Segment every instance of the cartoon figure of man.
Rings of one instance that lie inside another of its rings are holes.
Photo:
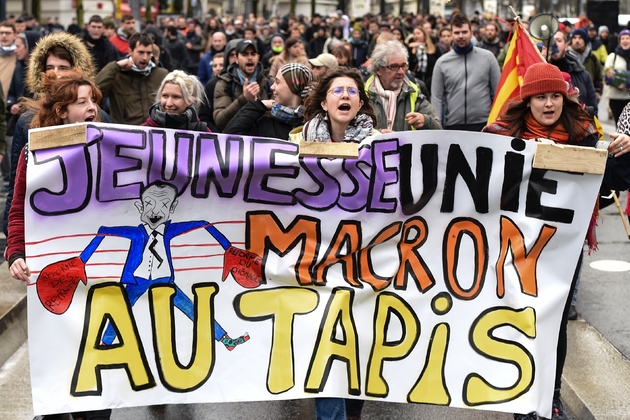
[[[66,263],[78,267],[77,285],[79,280],[86,282],[85,273],[85,265],[106,236],[126,237],[131,242],[129,252],[122,273],[121,281],[125,286],[131,306],[153,285],[158,284],[175,285],[170,245],[173,238],[196,229],[203,228],[214,237],[226,252],[224,278],[227,274],[232,255],[246,256],[254,260],[253,271],[248,278],[261,278],[261,259],[252,253],[234,248],[226,237],[210,223],[202,221],[171,222],[170,217],[177,207],[177,190],[173,185],[157,181],[149,185],[141,192],[141,200],[134,203],[141,215],[142,224],[135,226],[101,227],[95,237],[79,256],[56,264]],[[214,325],[214,338],[225,345],[229,351],[250,339],[247,334],[234,339],[230,338],[226,331],[215,320]],[[176,292],[173,304],[192,320],[194,315],[193,301],[176,285]],[[117,336],[111,322],[106,328],[102,338],[103,344],[110,345]],[[46,291],[40,292],[40,279],[44,289],[49,282],[45,281],[49,276],[44,273],[48,267],[42,271],[38,280],[38,292],[43,304],[42,295],[50,295]],[[68,306],[60,310],[48,307],[53,313],[64,313]],[[244,285],[238,278],[239,284]]]

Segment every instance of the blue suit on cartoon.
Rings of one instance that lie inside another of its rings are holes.
[[[211,224],[205,221],[170,222],[170,217],[177,205],[177,189],[172,185],[160,182],[149,184],[143,191],[140,200],[135,203],[143,223],[137,226],[118,226],[112,227],[102,226],[97,234],[79,256],[83,264],[87,263],[106,236],[114,236],[129,239],[131,243],[120,281],[124,284],[131,306],[153,285],[158,284],[175,285],[174,272],[171,255],[171,242],[173,238],[197,229],[204,229],[227,251],[231,246],[230,241]],[[224,329],[215,321],[214,326],[214,336],[216,340],[222,342],[229,351],[248,340],[250,336],[246,335],[234,339],[230,338]],[[176,285],[174,305],[193,321],[194,315],[193,301]],[[110,345],[117,336],[113,325],[109,322],[102,337],[103,344]]]
[[[171,256],[170,243],[173,238],[199,228],[204,228],[217,240],[224,250],[228,249],[231,245],[228,239],[212,225],[205,221],[190,221],[174,223],[169,220],[164,225],[163,232],[156,236],[162,235],[165,253],[165,259],[159,256],[155,257],[158,265],[167,262],[169,275],[154,278],[150,275],[146,277],[135,275],[143,261],[144,250],[150,247],[149,240],[155,230],[148,232],[149,227],[143,224],[137,226],[101,227],[97,235],[84,250],[80,255],[81,260],[86,264],[106,236],[114,236],[129,239],[131,243],[127,259],[122,272],[121,283],[125,284],[131,306],[154,284],[174,284],[174,273]],[[176,294],[174,298],[174,304],[192,320],[194,315],[193,302],[176,285]],[[109,323],[103,337],[103,342],[108,345],[112,343],[116,335],[113,326]],[[215,339],[219,341],[226,335],[226,331],[215,321],[214,325]]]

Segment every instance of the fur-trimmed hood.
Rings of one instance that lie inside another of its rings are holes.
[[[42,91],[41,83],[42,75],[45,71],[45,59],[48,53],[53,47],[58,46],[62,47],[67,50],[70,55],[73,59],[72,65],[81,69],[86,76],[93,80],[95,76],[95,69],[91,55],[81,39],[74,35],[69,34],[65,32],[55,32],[40,39],[35,48],[30,55],[26,82],[29,89],[36,94]]]

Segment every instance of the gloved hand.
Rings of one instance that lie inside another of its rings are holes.
[[[231,245],[225,252],[224,261],[224,266],[222,279],[224,282],[230,272],[238,284],[245,288],[256,288],[263,282],[262,271],[262,258],[256,254],[246,250],[242,250]]]
[[[85,270],[85,263],[78,257],[74,257],[69,259],[50,264],[41,271],[38,277],[36,285],[38,297],[45,308],[52,313],[59,315],[64,313],[70,305],[79,282],[87,283],[87,278]]]

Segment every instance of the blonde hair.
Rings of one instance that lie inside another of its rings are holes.
[[[187,104],[196,106],[194,107],[198,109],[202,101],[207,100],[203,86],[197,77],[180,70],[174,70],[168,74],[163,80],[157,92],[156,97],[158,102],[164,88],[167,83],[178,85],[181,89],[183,98]]]

